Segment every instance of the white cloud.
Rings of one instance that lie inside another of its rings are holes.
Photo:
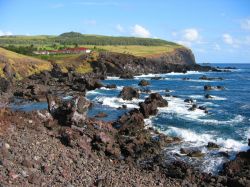
[[[132,35],[140,37],[149,38],[151,35],[150,31],[143,27],[143,26],[137,24],[133,26],[132,31]]]
[[[183,45],[189,47],[191,47],[192,43],[191,45],[191,42],[187,41],[179,40],[181,41],[176,41],[178,44]]]
[[[116,25],[116,30],[120,32],[121,33],[125,32],[125,29],[119,24]]]
[[[234,43],[233,37],[229,34],[225,33],[227,34],[223,34],[222,36],[223,40],[226,44],[233,45]]]
[[[97,21],[93,19],[88,19],[84,20],[84,22],[85,25],[93,26],[97,24]]]
[[[0,30],[0,36],[8,36],[13,35],[13,33],[8,31],[6,32]]]
[[[245,19],[241,21],[241,28],[245,30],[250,31],[250,17],[249,19]]]
[[[216,43],[214,46],[214,50],[219,51],[221,50],[221,46],[220,45]]]
[[[188,28],[190,29],[186,29],[182,32],[184,33],[183,38],[188,41],[193,42],[198,41],[199,39],[199,33],[197,29],[193,28]]]

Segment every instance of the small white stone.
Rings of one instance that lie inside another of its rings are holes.
[[[4,144],[4,145],[6,149],[10,149],[10,145],[7,143]]]
[[[28,123],[31,124],[34,122],[31,120],[29,120]]]

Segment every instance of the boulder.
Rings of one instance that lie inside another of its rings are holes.
[[[212,149],[218,149],[220,146],[213,142],[208,142],[207,147],[207,148]]]
[[[144,117],[141,112],[137,109],[135,109],[131,111],[130,112],[125,114],[121,116],[117,122],[112,125],[116,128],[119,129],[119,133],[127,135],[136,135],[140,130],[144,129]]]
[[[212,99],[213,97],[211,95],[207,94],[205,96],[206,99]]]
[[[128,73],[125,73],[121,75],[120,78],[123,79],[134,79],[134,76],[133,75]]]
[[[184,102],[189,103],[193,103],[194,102],[192,98],[187,98],[189,99],[185,99]]]
[[[106,88],[111,89],[116,89],[118,87],[114,84],[109,84],[105,86]]]
[[[138,85],[141,86],[146,86],[151,85],[149,84],[151,83],[146,80],[141,80]]]
[[[4,78],[0,77],[0,93],[5,92],[7,92],[10,87],[10,85],[11,85],[9,81]]]
[[[151,93],[148,98],[146,98],[144,102],[141,102],[139,103],[140,111],[143,115],[146,119],[147,118],[151,115],[156,115],[158,111],[157,107],[164,107],[168,106],[168,102],[164,99],[163,99],[161,95],[157,93]]]
[[[123,88],[119,95],[119,97],[120,97],[125,100],[132,100],[134,98],[139,98],[139,93],[138,89],[131,87],[127,86]]]
[[[82,96],[78,96],[73,98],[73,99],[65,101],[57,98],[50,95],[47,95],[48,109],[50,113],[54,119],[58,120],[59,124],[64,125],[76,125],[78,126],[83,124],[87,117],[87,111],[90,106],[90,102],[85,98]]]
[[[223,80],[223,78],[219,77],[208,77],[204,75],[198,79],[203,80],[210,80],[208,81],[215,80]]]

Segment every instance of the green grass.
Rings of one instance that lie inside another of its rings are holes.
[[[23,55],[10,51],[0,48],[0,57],[9,63],[12,68],[16,74],[16,76],[18,79],[40,72],[44,70],[49,70],[52,68],[51,64],[47,61],[43,60],[28,56]],[[4,76],[4,74],[2,70],[5,65],[5,63],[1,61],[0,62],[0,67],[1,71],[0,72],[0,76]]]
[[[127,46],[121,45],[115,45],[99,46],[89,45],[85,45],[85,47],[93,49],[101,50],[105,50],[113,52],[128,54],[134,55],[135,56],[148,57],[161,54],[173,52],[175,49],[183,47],[184,46],[176,45],[170,45],[154,46],[150,46],[132,45],[125,45]]]

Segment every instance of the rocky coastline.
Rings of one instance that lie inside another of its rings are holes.
[[[238,153],[235,159],[225,164],[222,171],[216,176],[198,171],[186,163],[177,161],[166,164],[163,151],[166,146],[182,141],[181,139],[167,136],[151,128],[145,128],[144,119],[157,114],[159,107],[165,107],[169,104],[160,94],[151,93],[143,102],[139,103],[139,109],[130,110],[115,121],[105,122],[97,118],[89,118],[85,112],[94,105],[84,97],[87,91],[105,86],[98,82],[108,76],[120,76],[124,78],[130,78],[141,73],[152,73],[185,72],[190,70],[201,71],[221,71],[215,68],[200,66],[194,63],[184,64],[167,64],[164,60],[159,61],[160,65],[155,67],[155,59],[140,58],[128,55],[123,56],[115,54],[108,55],[104,53],[100,60],[92,63],[94,72],[82,75],[75,73],[74,69],[70,69],[65,74],[55,63],[52,70],[36,74],[17,82],[3,78],[0,79],[1,104],[0,119],[0,186],[133,186],[250,186],[250,150]],[[28,112],[13,111],[7,107],[9,103],[24,102],[24,101],[41,102],[47,102],[48,110],[43,110]],[[126,100],[138,97],[138,90],[131,87],[124,87],[119,96]],[[182,150],[191,156],[199,156],[199,151]],[[212,142],[207,146],[216,147]],[[205,89],[214,89],[208,85]],[[112,88],[116,85],[105,85]],[[62,98],[67,94],[70,98]]]

